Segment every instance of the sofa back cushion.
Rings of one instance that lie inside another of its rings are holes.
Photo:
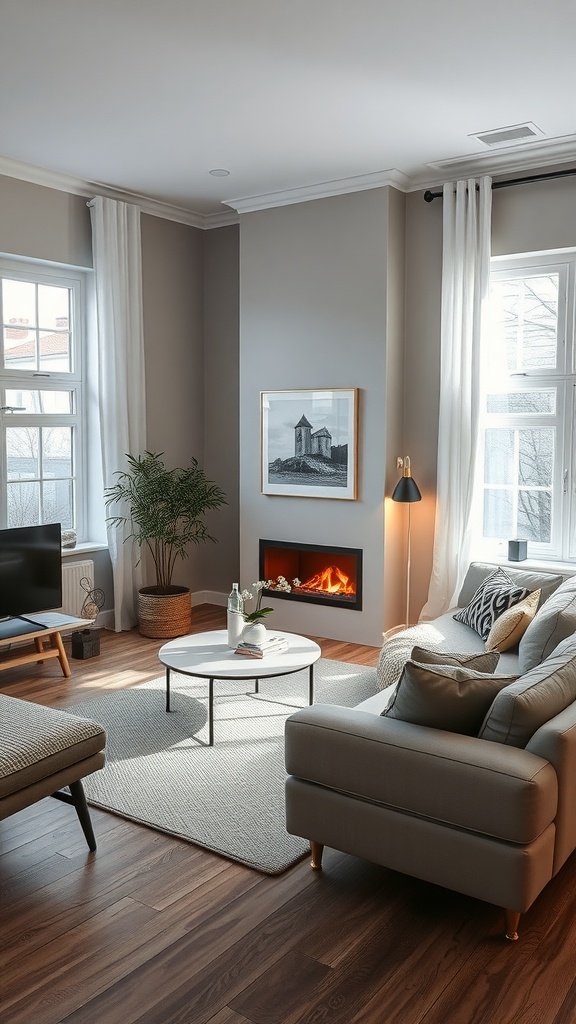
[[[540,609],[520,641],[518,654],[520,672],[525,673],[548,658],[562,640],[576,632],[576,576],[565,580]]]
[[[506,566],[506,572],[515,585],[525,588],[530,592],[540,589],[540,604],[541,606],[563,582],[563,576],[559,574],[544,573],[521,570]],[[468,605],[477,589],[486,578],[498,568],[495,564],[482,562],[471,562],[467,572],[458,599],[458,607],[462,608]]]
[[[481,738],[523,748],[538,729],[576,700],[576,636],[570,636],[560,643],[552,655],[497,694],[477,735]]]
[[[526,588],[516,586],[503,569],[497,567],[480,585],[467,606],[453,616],[455,620],[463,623],[471,628],[486,640],[495,621],[500,616],[509,608],[528,596],[529,592]]]
[[[515,680],[517,676],[497,676],[454,665],[425,665],[409,660],[404,667],[398,684],[386,709],[382,712],[383,716],[411,723],[468,735],[477,735],[480,726],[495,696],[501,688],[507,686]]]

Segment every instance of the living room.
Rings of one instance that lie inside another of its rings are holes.
[[[409,453],[423,500],[412,508],[410,618],[414,623],[427,599],[433,559],[437,475],[442,275],[442,201],[424,202],[424,189],[467,174],[492,173],[497,180],[567,168],[573,159],[568,142],[546,150],[546,140],[510,157],[479,151],[475,171],[462,165],[432,172],[419,188],[399,176],[337,188],[297,196],[296,181],[288,201],[207,215],[141,195],[142,293],[146,374],[146,445],[179,466],[196,457],[227,494],[227,505],[207,517],[218,543],[197,549],[178,568],[174,579],[192,589],[194,629],[222,629],[230,583],[258,580],[260,539],[362,548],[364,565],[362,610],[273,601],[278,628],[318,638],[323,657],[375,667],[383,632],[405,620],[405,510],[391,502],[399,457]],[[320,889],[305,863],[269,878],[100,810],[92,810],[99,849],[90,863],[67,808],[42,803],[3,822],[6,908],[12,907],[7,941],[11,942],[6,1020],[36,1024],[91,1020],[208,1021],[212,1024],[304,1020],[332,970],[334,999],[346,1005],[335,1021],[529,1021],[526,990],[536,959],[546,963],[535,997],[544,1024],[570,1019],[569,960],[576,937],[567,920],[554,924],[576,881],[571,864],[537,910],[525,948],[500,949],[493,907],[330,852]],[[358,496],[356,501],[285,498],[261,493],[261,392],[311,388],[358,388]],[[130,181],[88,168],[83,172],[11,149],[0,155],[0,254],[90,270],[93,260],[89,200],[100,192],[130,203]],[[58,706],[106,688],[130,687],[159,676],[158,641],[105,630],[100,658],[73,665],[72,681],[62,679],[56,664],[8,670],[0,682],[3,693]],[[493,190],[491,254],[495,257],[575,248],[576,220],[572,176]],[[101,623],[112,621],[112,575],[102,520],[64,560],[93,560],[94,584],[106,594]],[[222,999],[212,997],[222,978],[233,979]],[[410,975],[419,978],[420,997],[410,1002]],[[221,946],[210,938],[212,927],[228,934]],[[516,984],[516,994],[502,1012],[501,997]],[[536,116],[499,117],[495,127]],[[42,935],[41,906],[53,924]],[[558,976],[562,995],[548,1001]],[[15,949],[22,947],[24,967],[18,969]],[[309,924],[316,914],[325,938]],[[98,873],[93,894],[88,870]],[[185,985],[193,963],[194,984]]]

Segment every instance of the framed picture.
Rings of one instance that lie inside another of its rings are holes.
[[[262,494],[277,495],[355,500],[357,496],[357,440],[358,388],[345,389],[319,389],[261,392],[261,438]]]

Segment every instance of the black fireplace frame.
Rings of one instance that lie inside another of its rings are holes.
[[[327,544],[308,544],[296,542],[288,542],[264,539],[259,539],[259,580],[265,579],[264,560],[265,552],[268,547],[281,548],[314,553],[325,551],[339,555],[353,556],[356,560],[356,594],[352,596],[323,594],[307,592],[301,593],[293,589],[289,592],[270,589],[264,589],[263,594],[269,597],[327,606],[335,608],[358,611],[362,611],[363,579],[363,549],[336,546]]]

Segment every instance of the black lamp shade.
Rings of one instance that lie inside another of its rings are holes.
[[[421,500],[421,494],[417,485],[411,476],[404,476],[397,482],[391,499],[397,502],[408,503],[416,502]]]

